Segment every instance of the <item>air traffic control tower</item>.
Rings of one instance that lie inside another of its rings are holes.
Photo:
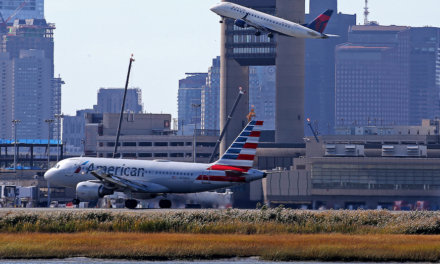
[[[276,104],[275,137],[276,143],[303,143],[304,131],[304,85],[305,63],[305,44],[304,39],[298,39],[275,34],[274,39],[269,39],[266,32],[262,32],[261,36],[257,37],[253,28],[241,28],[234,26],[234,19],[226,19],[221,26],[221,56],[220,89],[220,127],[223,127],[236,99],[239,87],[242,87],[245,91],[249,91],[249,66],[276,65],[276,73],[274,77],[276,81]],[[305,0],[222,0],[222,2],[231,2],[273,15],[298,23],[305,23]],[[247,123],[246,116],[249,112],[249,94],[246,92],[236,110],[220,147],[220,153],[224,153],[228,147],[238,135]],[[256,109],[257,117],[259,111],[265,111],[262,109]]]

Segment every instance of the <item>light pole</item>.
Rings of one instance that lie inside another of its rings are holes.
[[[380,119],[381,123],[381,127],[383,124],[384,119]]]
[[[191,107],[193,107],[195,111],[195,121],[194,138],[194,145],[193,149],[194,149],[193,157],[193,161],[195,164],[196,160],[196,141],[197,125],[197,108],[201,107],[201,104],[197,104],[193,103],[192,105],[191,103]]]
[[[374,125],[377,126],[377,122],[376,124],[377,121],[377,118],[373,118],[374,120]]]
[[[344,126],[344,118],[340,118],[341,122],[342,122],[342,126]]]
[[[330,125],[332,124],[329,123],[327,124],[328,128],[328,135],[330,135]]]
[[[21,120],[12,120],[12,122],[14,125],[14,172],[16,172],[16,164],[17,148],[17,124],[21,122]]]
[[[368,127],[370,124],[370,117],[366,117],[368,121],[367,124]]]
[[[81,139],[81,143],[83,146],[83,154],[85,157],[85,140],[83,139]]]
[[[61,139],[61,118],[65,117],[64,116],[63,114],[55,114],[54,116],[57,120],[58,127],[57,140],[57,164],[59,160],[59,142]]]
[[[50,125],[55,121],[52,119],[47,119],[43,120],[48,124],[48,140],[47,157],[47,170],[51,169],[50,168]],[[47,181],[47,190],[48,198],[47,207],[50,207],[50,183],[51,182]]]

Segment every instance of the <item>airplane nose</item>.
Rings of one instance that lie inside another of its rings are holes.
[[[49,169],[44,175],[44,177],[46,181],[50,181],[50,180],[53,176],[54,175],[54,171],[53,169]]]
[[[219,6],[218,5],[215,5],[211,7],[210,10],[215,13],[218,13],[216,12],[219,8]]]

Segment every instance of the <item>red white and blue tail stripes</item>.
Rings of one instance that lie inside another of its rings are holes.
[[[251,168],[252,166],[258,144],[263,123],[263,121],[251,121],[244,129],[241,133],[228,149],[222,157],[215,164],[221,165],[225,165],[237,167]]]

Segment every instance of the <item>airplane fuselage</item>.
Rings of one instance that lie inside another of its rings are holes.
[[[257,170],[250,169],[246,172],[246,176],[237,177],[228,173],[228,167],[212,164],[188,163],[165,161],[153,161],[139,160],[96,158],[81,157],[79,158],[72,158],[61,161],[54,167],[45,174],[45,178],[52,183],[60,186],[69,187],[76,187],[78,183],[97,179],[91,173],[92,171],[114,175],[131,181],[143,184],[155,184],[168,188],[164,193],[187,193],[207,191],[234,186],[246,183],[263,177],[263,173]],[[159,192],[153,188],[151,193]],[[232,170],[237,168],[229,168]]]
[[[221,3],[211,7],[211,10],[222,17],[230,18],[235,19],[241,19],[248,14],[247,19],[257,24],[266,28],[272,32],[276,33],[280,33],[284,35],[297,38],[301,38],[324,39],[328,38],[326,35],[293,22],[274,16],[249,8],[235,4],[231,3]]]

